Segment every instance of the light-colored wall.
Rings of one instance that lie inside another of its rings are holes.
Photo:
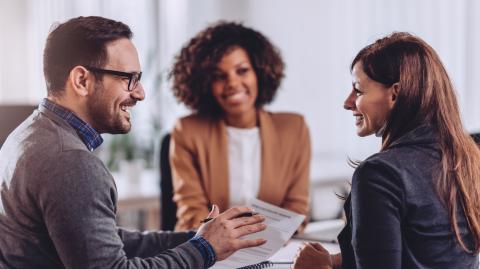
[[[287,65],[287,76],[278,97],[271,108],[275,110],[295,110],[305,115],[314,137],[314,152],[319,155],[342,159],[347,155],[358,158],[363,158],[378,148],[378,138],[358,139],[355,134],[352,115],[341,108],[346,95],[351,88],[349,66],[356,53],[363,47],[378,38],[394,31],[407,31],[422,37],[437,51],[444,63],[456,87],[461,110],[466,127],[471,131],[480,129],[480,119],[477,105],[480,101],[479,91],[474,89],[478,86],[478,76],[472,73],[480,71],[479,42],[480,23],[477,15],[480,5],[475,1],[439,1],[433,0],[417,1],[413,0],[391,1],[360,1],[354,0],[324,1],[306,0],[299,2],[284,0],[247,0],[249,6],[247,22],[267,35],[281,48]]]
[[[0,1],[0,91],[0,103],[19,103],[32,102],[31,93],[27,86],[28,82],[26,78],[28,78],[27,45],[27,23],[25,19],[27,16],[26,2],[22,0],[16,1]]]
[[[466,29],[465,30],[467,39],[466,42],[466,46],[465,50],[469,52],[465,55],[468,60],[464,76],[467,81],[464,88],[470,90],[470,96],[464,100],[464,104],[465,110],[464,117],[468,119],[467,121],[470,131],[480,132],[480,92],[479,88],[480,82],[480,33],[480,1],[469,1],[467,6],[468,14],[465,25]]]

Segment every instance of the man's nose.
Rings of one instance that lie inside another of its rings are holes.
[[[136,87],[135,87],[131,93],[131,96],[137,100],[141,101],[145,99],[145,92],[143,86],[141,82],[139,82]]]

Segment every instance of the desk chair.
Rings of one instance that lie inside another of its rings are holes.
[[[160,194],[161,221],[160,219],[161,226],[161,230],[168,231],[173,231],[177,220],[176,215],[177,208],[176,204],[173,200],[173,188],[171,170],[169,158],[170,134],[166,134],[161,140],[160,153],[160,188],[161,196]]]
[[[474,133],[472,134],[471,135],[473,139],[474,139],[476,143],[480,145],[480,133]]]
[[[5,141],[10,133],[34,111],[39,105],[33,105],[21,104],[19,105],[0,105],[0,148]]]

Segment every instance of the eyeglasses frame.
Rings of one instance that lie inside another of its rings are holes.
[[[114,70],[105,69],[89,66],[85,66],[86,69],[93,72],[103,74],[107,74],[122,77],[130,79],[129,80],[127,91],[132,92],[137,86],[140,81],[142,76],[142,72],[139,73],[135,72],[125,72]],[[131,89],[131,86],[132,80],[136,75],[138,78]]]

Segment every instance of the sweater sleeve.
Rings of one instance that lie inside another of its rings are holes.
[[[38,199],[46,227],[53,244],[62,263],[65,268],[161,268],[204,268],[204,261],[200,252],[191,242],[180,243],[189,238],[183,234],[166,234],[158,233],[146,236],[129,233],[118,229],[115,222],[116,200],[116,191],[113,179],[99,159],[88,152],[76,150],[62,152],[59,160],[39,185]]]
[[[183,243],[188,239],[200,252],[205,263],[205,267],[211,267],[216,261],[216,254],[213,248],[209,242],[201,236],[196,235],[196,231],[180,232],[148,232],[130,231],[119,228],[118,232],[124,244],[124,250],[129,258],[137,257],[146,258],[157,255],[158,253],[175,247]]]
[[[128,258],[137,257],[144,258],[154,256],[159,253],[168,249],[176,247],[181,244],[186,242],[195,235],[195,231],[183,232],[153,231],[145,232],[124,229],[122,228],[117,228],[117,232],[124,246],[123,248]]]
[[[370,269],[381,268],[402,269],[402,237],[401,220],[404,197],[404,193],[400,177],[391,168],[384,164],[376,162],[367,161],[358,167],[352,181],[351,201],[352,209],[352,244],[358,269],[366,268]]]

